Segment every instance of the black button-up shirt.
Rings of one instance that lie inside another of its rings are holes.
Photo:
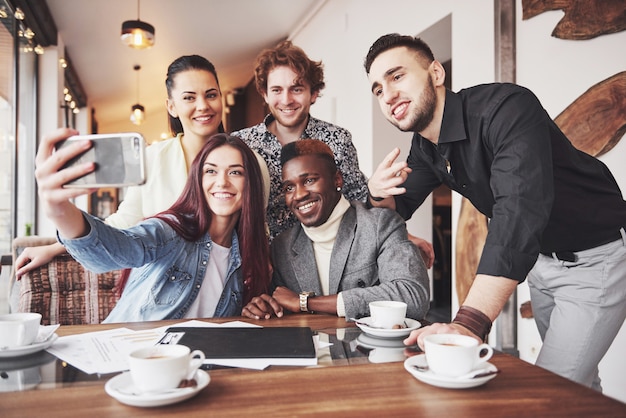
[[[619,229],[626,225],[626,205],[618,185],[608,169],[601,161],[576,149],[555,124],[531,91],[513,84],[487,84],[462,90],[458,93],[447,91],[440,137],[437,146],[415,133],[407,162],[413,170],[404,185],[407,193],[395,197],[397,211],[407,220],[435,187],[442,183],[469,199],[480,212],[490,218],[489,230],[477,273],[508,277],[522,282],[536,261],[539,252],[578,251],[594,247],[620,238]]]

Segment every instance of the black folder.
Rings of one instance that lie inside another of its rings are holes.
[[[202,349],[206,358],[205,363],[211,364],[212,360],[249,359],[260,359],[272,365],[317,365],[317,360],[312,330],[308,327],[265,327],[261,328],[239,327],[220,327],[170,327],[161,342],[174,341],[179,344],[188,346],[191,350]]]

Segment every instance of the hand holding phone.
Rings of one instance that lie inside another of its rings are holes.
[[[144,184],[146,180],[145,169],[145,142],[142,135],[134,132],[128,133],[80,135],[72,136],[57,144],[56,149],[60,149],[76,140],[92,140],[92,147],[82,154],[70,160],[63,168],[89,162],[94,162],[97,168],[92,172],[67,183],[62,187],[89,188],[112,187],[123,187]]]

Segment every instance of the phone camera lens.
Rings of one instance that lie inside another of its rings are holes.
[[[140,141],[141,139],[137,137],[134,137],[133,140],[133,149],[135,158],[138,158],[140,151],[140,145],[141,147]]]

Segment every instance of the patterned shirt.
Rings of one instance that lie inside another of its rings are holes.
[[[255,126],[234,132],[230,135],[241,137],[249,147],[259,153],[266,161],[270,175],[271,182],[269,203],[267,214],[267,220],[270,231],[270,239],[274,238],[279,234],[296,224],[297,220],[287,207],[282,190],[282,172],[280,163],[281,145],[276,136],[268,130],[268,125],[276,119],[270,114],[265,117],[263,122]],[[299,139],[311,138],[320,140],[327,144],[333,152],[337,166],[342,174],[344,182],[342,192],[349,201],[353,200],[366,201],[367,197],[367,179],[359,168],[357,153],[349,131],[333,124],[310,117],[305,129]]]

